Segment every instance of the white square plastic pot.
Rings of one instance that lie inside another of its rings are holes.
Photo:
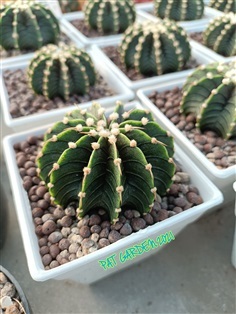
[[[3,76],[3,72],[6,70],[25,69],[28,65],[31,59],[31,57],[21,62],[17,62],[9,64],[3,65],[0,71],[0,99],[2,107],[4,118],[6,125],[15,131],[20,131],[25,130],[34,126],[38,126],[46,124],[54,121],[63,117],[65,113],[75,108],[74,104],[59,109],[55,109],[41,113],[37,113],[30,115],[17,118],[12,118],[9,111],[9,98],[4,81]],[[114,104],[117,100],[124,101],[128,101],[134,99],[134,93],[119,80],[116,76],[109,68],[107,64],[102,63],[100,59],[96,53],[92,51],[88,51],[94,63],[95,67],[98,72],[104,79],[107,83],[110,88],[115,92],[115,96],[106,96],[102,98],[95,100],[101,103],[105,107]],[[81,104],[81,108],[86,108],[91,105],[92,101]]]
[[[205,6],[204,10],[204,14],[202,18],[197,20],[187,21],[182,21],[176,22],[186,30],[190,27],[195,26],[199,26],[207,23],[213,18],[217,16],[219,16],[223,14],[221,11]],[[140,5],[138,9],[139,15],[143,17],[144,18],[154,21],[162,21],[162,20],[151,13],[154,12],[154,3],[152,2],[150,3],[145,4],[147,5]]]
[[[84,13],[81,11],[77,12],[75,12],[63,14],[61,20],[62,25],[67,29],[68,33],[72,34],[73,35],[86,47],[94,44],[104,44],[109,43],[109,42],[114,40],[118,40],[122,38],[122,34],[112,35],[106,35],[98,37],[88,37],[81,33],[76,27],[72,25],[71,21],[76,20],[83,20],[84,18]],[[143,20],[147,20],[150,18],[140,15],[140,11],[136,11],[137,17],[136,15],[136,20],[140,22],[145,21]]]
[[[119,254],[127,249],[148,239],[155,239],[161,235],[171,231],[175,237],[185,227],[199,218],[204,214],[219,206],[223,202],[223,197],[221,193],[215,186],[199,169],[185,153],[176,145],[175,159],[181,163],[184,172],[185,171],[191,176],[191,183],[197,187],[203,199],[203,203],[169,218],[130,235],[108,246],[91,253],[87,255],[50,270],[45,270],[42,263],[34,225],[31,213],[30,205],[26,191],[22,188],[22,182],[17,165],[13,145],[28,138],[28,136],[44,134],[47,129],[46,125],[37,129],[29,130],[23,133],[11,135],[3,139],[3,144],[6,164],[12,189],[14,202],[22,237],[29,270],[33,279],[37,281],[45,281],[51,279],[61,280],[64,279],[77,281],[81,283],[91,283],[106,277],[134,264],[151,255],[158,252],[163,246],[159,246],[154,249],[137,256],[132,260],[128,260],[123,263],[118,260]],[[115,267],[105,270],[100,266],[99,261],[104,260],[111,256],[116,256],[117,264]],[[142,106],[137,102],[133,102],[127,105],[126,110],[136,107],[141,108]]]
[[[236,173],[236,165],[230,167],[226,169],[219,169],[210,161],[168,118],[152,103],[148,97],[151,93],[156,91],[161,92],[173,89],[173,88],[177,87],[181,88],[184,84],[187,77],[177,80],[173,80],[169,82],[153,86],[145,89],[141,89],[137,92],[137,96],[142,103],[145,108],[150,110],[153,114],[157,121],[161,126],[170,131],[173,135],[176,142],[185,152],[196,164],[215,185],[224,193],[225,203],[233,200],[234,196],[232,192],[232,184],[235,179]]]
[[[232,255],[231,259],[232,257],[232,263],[235,268],[236,268],[236,198],[235,200],[235,211],[234,209],[235,217],[235,226],[234,235],[233,242]],[[236,192],[236,180],[233,185],[233,190],[235,194]]]
[[[115,39],[109,42],[91,46],[91,50],[97,55],[99,55],[100,60],[103,60],[116,75],[126,86],[135,91],[139,90],[138,89],[168,81],[175,78],[180,78],[185,77],[191,73],[192,73],[194,69],[190,69],[166,74],[158,76],[154,76],[149,78],[140,79],[142,80],[133,81],[126,76],[126,74],[121,71],[109,58],[101,49],[108,46],[117,46],[121,43],[121,39]],[[211,58],[201,53],[200,49],[195,49],[195,41],[190,41],[192,52],[192,56],[196,59],[199,64],[207,64],[213,61]]]

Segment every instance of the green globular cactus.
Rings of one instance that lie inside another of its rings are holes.
[[[108,212],[111,221],[115,223],[122,208],[132,208],[137,210],[142,214],[149,212],[153,206],[153,202],[158,195],[165,195],[166,190],[170,187],[175,170],[175,165],[171,157],[174,153],[173,146],[173,137],[159,126],[153,119],[152,114],[145,110],[135,109],[125,112],[122,104],[118,101],[114,112],[106,118],[103,109],[95,102],[90,112],[77,109],[67,114],[63,121],[55,124],[45,135],[43,147],[37,158],[38,174],[48,187],[52,202],[64,208],[72,203],[78,204],[78,217],[81,218],[91,210],[102,208]]]
[[[122,33],[131,25],[132,25],[136,18],[136,13],[134,4],[133,0],[88,0],[85,4],[83,8],[84,13],[86,22],[91,28],[96,30],[103,34],[113,34]]]
[[[214,51],[226,57],[233,56],[236,54],[236,15],[233,13],[229,13],[222,16],[217,17],[211,21],[207,28],[203,33],[203,43]]]
[[[84,51],[73,46],[68,46],[61,42],[58,46],[49,44],[37,51],[35,57],[32,59],[28,69],[28,75],[30,87],[33,89],[36,94],[41,94],[50,99],[54,98],[58,96],[66,100],[72,95],[76,94],[83,95],[89,91],[89,87],[94,85],[96,81],[96,72],[92,61],[89,55]]]
[[[56,44],[59,39],[60,31],[58,21],[51,11],[41,4],[34,1],[26,0],[28,1],[18,0],[7,5],[1,10],[0,17],[0,46],[6,50],[11,50],[15,49],[22,50],[32,50],[34,51],[49,43]]]
[[[179,26],[174,22],[169,20],[163,20],[163,23],[147,21],[141,24],[139,23],[135,23],[126,30],[119,48],[121,59],[126,66],[127,69],[134,68],[140,73],[147,76],[161,75],[167,73],[182,70],[189,59],[191,55],[191,50],[187,35],[183,28]]]
[[[203,15],[204,11],[204,1],[202,0],[154,0],[154,12],[157,17],[164,18],[168,18],[172,20],[179,21],[189,21],[199,19],[201,19]]]
[[[183,97],[181,103],[181,111],[186,115],[193,113],[196,117],[196,126],[199,127],[202,132],[209,130],[214,131],[219,136],[223,138],[236,137],[236,110],[235,106],[236,102],[236,64],[224,64],[214,63],[212,64],[201,66],[193,72],[193,74],[189,76],[183,88]]]
[[[234,12],[235,14],[236,10],[236,4],[235,0],[211,0],[209,4],[209,7],[211,7],[215,9],[219,10],[225,13]]]

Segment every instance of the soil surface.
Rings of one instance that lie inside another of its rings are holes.
[[[0,272],[0,312],[4,314],[18,314],[25,313],[22,302],[21,301],[18,293],[15,286],[3,272]]]
[[[190,114],[187,117],[179,113],[180,104],[182,97],[182,89],[178,88],[174,88],[174,89],[159,93],[155,92],[151,93],[148,97],[166,116],[168,118],[176,125],[178,129],[182,131],[186,137],[212,162],[220,169],[224,169],[229,167],[235,165],[236,157],[236,139],[232,140],[225,140],[218,136],[212,131],[208,131],[203,134],[195,126],[196,120],[194,115]]]
[[[189,34],[190,38],[194,40],[203,45],[204,45],[203,40],[203,32],[193,32],[195,33],[191,33]]]
[[[35,52],[32,50],[22,50],[16,49],[8,51],[7,51],[0,46],[0,58],[3,59],[15,56],[25,55],[24,54]],[[70,44],[73,43],[69,37],[66,34],[62,33],[61,33],[59,42],[62,42],[66,44]]]
[[[143,79],[148,78],[148,76],[143,75],[139,73],[134,69],[126,69],[126,67],[121,60],[119,50],[117,46],[108,46],[101,49],[105,52],[105,53],[118,68],[127,76],[130,80],[135,81]],[[194,68],[198,66],[199,65],[195,59],[191,58],[184,68],[183,70]]]
[[[105,34],[96,30],[90,28],[85,22],[86,21],[82,19],[79,19],[71,21],[71,24],[77,29],[85,36],[89,38],[92,38],[104,36],[115,35],[113,34]]]
[[[114,95],[115,93],[107,84],[101,76],[97,73],[97,82],[94,86],[90,87],[89,93],[83,96],[75,95],[71,96],[68,101],[64,101],[64,100],[58,97],[50,100],[43,96],[34,94],[33,90],[29,87],[28,82],[26,70],[6,70],[3,75],[5,83],[9,97],[10,107],[10,113],[13,118],[17,118],[23,116],[27,116],[36,113],[40,113],[55,109],[82,103],[101,98]]]
[[[23,187],[27,191],[35,225],[35,231],[38,237],[39,249],[45,269],[50,269],[86,255],[117,241],[133,233],[164,220],[203,202],[201,197],[197,188],[191,184],[191,179],[188,174],[184,172],[176,161],[176,171],[171,188],[164,197],[160,198],[155,202],[151,212],[141,217],[139,212],[134,209],[127,209],[120,214],[119,221],[112,225],[110,224],[108,214],[102,209],[95,212],[92,211],[82,219],[78,220],[76,214],[76,204],[72,204],[64,209],[59,206],[51,205],[50,196],[47,188],[37,175],[36,158],[39,150],[41,149],[43,136],[39,137],[31,136],[27,140],[14,145],[17,163],[22,180]]]

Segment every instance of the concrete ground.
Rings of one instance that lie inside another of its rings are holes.
[[[14,207],[11,197],[11,192],[4,164],[1,170],[1,179],[9,199],[8,233],[4,247],[0,252],[0,263],[11,272],[17,278],[26,294],[34,314],[101,313],[208,313],[236,313],[235,294],[235,271],[231,264],[231,253],[235,220],[234,215],[234,203],[230,204],[219,211],[213,213],[188,226],[175,240],[169,244],[159,253],[137,265],[90,286],[85,286],[74,282],[62,281],[50,281],[41,283],[33,281],[30,277]]]

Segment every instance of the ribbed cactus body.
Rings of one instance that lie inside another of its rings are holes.
[[[83,95],[88,92],[90,86],[94,86],[96,79],[96,75],[93,63],[89,55],[84,51],[72,46],[68,46],[60,42],[59,46],[53,45],[48,45],[40,49],[32,60],[29,66],[28,71],[29,82],[31,87],[35,92],[37,94],[41,94],[50,99],[58,96],[66,100],[68,99],[70,95],[77,94]]]
[[[136,16],[135,6],[134,5],[133,0],[88,0],[85,4],[83,8],[86,23],[93,29],[97,30],[104,34],[112,34],[121,33],[125,31],[130,25],[132,25],[135,20]]]
[[[202,66],[195,71],[187,80],[183,88],[183,98],[181,104],[181,111],[186,115],[190,113],[195,114],[197,123],[196,125],[203,132],[207,130],[212,130],[219,136],[224,138],[235,137],[236,135],[236,112],[235,108],[236,100],[236,75],[235,64],[226,65],[216,63],[205,66]]]
[[[129,207],[137,210],[142,214],[150,211],[157,194],[164,195],[171,184],[175,169],[172,158],[173,154],[173,138],[154,121],[150,113],[139,109],[135,109],[124,113],[123,105],[118,103],[116,109],[107,119],[104,115],[104,109],[95,103],[90,114],[85,110],[75,110],[67,115],[62,122],[58,122],[47,132],[42,150],[39,155],[37,161],[40,177],[48,185],[53,203],[66,207],[72,202],[78,203],[78,216],[83,217],[89,210],[102,208],[107,211],[112,222],[116,222],[121,209]]]
[[[236,53],[236,15],[233,13],[229,13],[222,16],[217,17],[211,21],[207,28],[203,34],[203,41],[205,45],[221,55],[228,57],[229,56],[234,56]]]
[[[120,53],[122,62],[126,65],[127,68],[135,68],[140,73],[147,76],[160,75],[171,72],[182,70],[186,63],[190,59],[191,51],[186,32],[174,22],[165,19],[162,23],[156,22],[135,23],[127,29],[120,45]]]
[[[21,50],[36,50],[47,44],[51,43],[56,44],[58,41],[60,33],[59,25],[57,20],[51,11],[39,3],[32,1],[19,0],[5,6],[1,11],[0,20],[0,45],[6,50],[18,49]]]
[[[172,20],[179,21],[188,21],[192,20],[201,19],[203,15],[204,9],[204,1],[202,0],[154,0],[154,11],[156,16],[162,18],[168,18]]]
[[[215,9],[219,10],[225,13],[234,12],[235,14],[236,10],[236,4],[235,0],[211,0],[209,4],[209,7],[211,7]]]

